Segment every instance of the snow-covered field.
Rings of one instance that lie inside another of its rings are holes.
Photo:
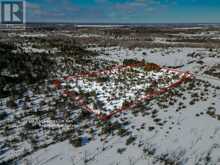
[[[220,80],[209,75],[204,74],[204,71],[208,69],[212,66],[220,63],[219,50],[210,51],[206,49],[186,48],[171,48],[165,49],[161,48],[149,49],[145,49],[139,48],[132,50],[116,47],[111,47],[107,48],[92,48],[100,53],[100,56],[96,58],[122,63],[124,59],[136,59],[159,64],[163,66],[179,67],[180,70],[193,72],[195,79],[191,82],[187,83],[170,93],[164,95],[144,104],[139,111],[132,110],[125,112],[111,120],[112,122],[119,121],[123,121],[130,124],[123,125],[123,129],[127,129],[129,136],[119,136],[118,132],[112,132],[108,135],[99,133],[102,131],[91,124],[90,127],[95,129],[96,133],[92,135],[92,140],[87,144],[79,148],[72,147],[68,140],[50,146],[45,149],[42,149],[26,157],[20,161],[21,164],[46,165],[57,165],[61,164],[70,165],[126,165],[177,164],[192,165],[199,164],[203,165],[207,164],[214,165],[220,164],[220,101]],[[130,135],[133,139],[132,143],[127,143]],[[90,83],[81,87],[89,89]],[[86,129],[82,136],[88,136]]]
[[[134,143],[129,146],[125,144],[127,137],[122,137],[110,135],[109,137],[97,137],[87,145],[80,148],[73,148],[66,140],[66,142],[54,145],[40,151],[26,158],[31,162],[44,162],[45,165],[58,164],[63,161],[67,165],[76,164],[85,164],[85,160],[89,160],[87,164],[95,165],[108,164],[119,164],[126,165],[130,163],[142,165],[147,163],[152,164],[164,164],[163,159],[166,160],[178,162],[185,164],[193,165],[197,163],[204,164],[218,164],[220,156],[219,138],[220,138],[220,122],[217,118],[213,118],[206,113],[210,106],[219,107],[220,92],[213,89],[210,85],[207,89],[209,90],[205,94],[206,101],[199,101],[193,105],[189,104],[191,97],[191,93],[199,93],[205,90],[202,81],[201,83],[202,89],[183,92],[185,99],[177,97],[174,105],[167,108],[161,108],[158,104],[157,100],[150,102],[148,113],[157,113],[156,118],[162,120],[155,124],[155,122],[151,115],[143,116],[139,114],[135,117],[129,112],[124,114],[133,127],[127,127],[137,139]],[[178,105],[182,102],[186,107],[178,111]],[[122,154],[117,153],[118,148],[127,148]],[[102,138],[106,138],[107,143],[99,141]],[[220,114],[220,110],[216,108],[216,113]],[[140,127],[145,124],[145,129]],[[215,97],[212,95],[218,95]]]
[[[95,50],[99,52],[105,54],[100,56],[97,58],[108,60],[113,60],[122,63],[124,59],[135,59],[140,60],[144,59],[148,62],[152,62],[158,64],[162,66],[179,66],[187,63],[193,60],[192,58],[187,58],[187,54],[200,51],[203,52],[203,48],[199,50],[195,48],[171,48],[165,49],[161,48],[149,49],[141,48],[137,48],[133,50],[126,49],[118,47],[111,47],[109,48],[91,48],[88,50]]]

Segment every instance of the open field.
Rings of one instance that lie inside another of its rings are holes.
[[[0,164],[45,165],[58,165],[62,164],[69,165],[158,165],[173,164],[180,165],[216,165],[220,163],[220,81],[219,76],[220,54],[220,28],[216,26],[182,27],[135,27],[129,26],[121,27],[89,27],[85,26],[75,27],[69,25],[61,28],[34,26],[28,27],[26,31],[0,31],[0,38],[0,147]],[[96,115],[109,115],[114,112],[109,120],[102,121]],[[139,67],[132,67],[126,64],[134,61],[139,63]],[[88,113],[82,103],[94,111],[96,113]],[[151,99],[144,99],[152,93],[158,93]],[[174,88],[169,87],[186,78]],[[138,101],[133,108],[129,104]],[[120,109],[124,109],[119,113],[114,113]]]

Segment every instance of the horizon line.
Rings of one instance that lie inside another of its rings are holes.
[[[220,24],[220,22],[71,22],[65,21],[67,22],[51,21],[37,21],[31,22],[31,21],[29,22],[24,23],[27,24],[34,24],[38,23],[53,24],[51,23],[60,24],[120,24],[118,25],[123,24],[121,25],[126,24]]]

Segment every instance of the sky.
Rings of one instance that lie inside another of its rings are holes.
[[[27,22],[61,22],[102,23],[220,23],[220,0],[26,0]]]

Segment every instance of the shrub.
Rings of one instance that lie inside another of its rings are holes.
[[[123,61],[123,65],[127,65],[136,64],[140,64],[138,63],[142,64],[140,63],[144,64],[146,62],[142,61],[143,62],[133,59],[126,59]]]
[[[195,103],[194,99],[193,101],[192,99],[189,104],[192,105],[196,104]]]
[[[0,120],[5,120],[3,119],[7,118],[8,114],[5,112],[1,112],[0,115]]]
[[[8,101],[7,102],[7,107],[14,109],[17,108],[17,105],[14,99],[12,98]]]
[[[73,146],[76,147],[81,147],[82,145],[82,139],[83,138],[79,137],[77,138],[76,138],[70,141]]]
[[[98,77],[97,80],[97,82],[101,83],[102,82],[108,82],[110,80],[109,77]]]
[[[126,141],[126,145],[130,145],[132,143],[136,140],[136,137],[130,136]]]
[[[125,129],[124,128],[120,128],[118,132],[118,135],[121,137],[123,137],[129,134],[129,132]]]
[[[156,71],[160,70],[160,66],[156,64],[150,63],[146,64],[145,63],[144,69],[145,71],[149,71],[156,70]]]
[[[207,111],[207,114],[210,116],[214,117],[215,116],[215,112],[213,111],[209,111],[211,110]]]
[[[152,126],[148,127],[149,132],[150,131],[152,131],[156,128],[153,126]]]
[[[119,148],[117,151],[117,153],[122,154],[125,150],[126,152],[126,148]]]

